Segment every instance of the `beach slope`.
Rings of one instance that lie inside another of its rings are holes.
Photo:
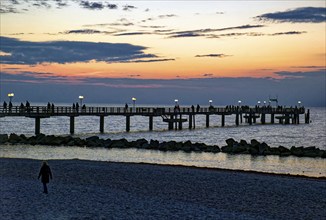
[[[0,218],[5,219],[326,219],[326,179],[321,179],[231,171],[187,167],[103,162],[75,160],[54,160],[48,161],[53,173],[53,179],[48,186],[50,194],[42,194],[42,184],[37,178],[41,162],[37,160],[0,158],[0,199],[1,203]]]

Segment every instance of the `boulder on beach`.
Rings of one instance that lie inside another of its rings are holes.
[[[226,140],[225,141],[229,147],[232,147],[235,142],[236,144],[236,141],[232,138],[230,138]]]
[[[4,144],[4,143],[8,142],[8,135],[6,134],[0,134],[0,144]]]
[[[13,134],[10,134],[8,142],[12,144],[15,144],[20,142],[21,140],[21,139],[17,134],[11,133]]]
[[[291,151],[287,148],[283,146],[279,146],[278,148],[280,153],[280,156],[290,156],[291,155]]]

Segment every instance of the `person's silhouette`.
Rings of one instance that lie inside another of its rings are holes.
[[[44,191],[43,192],[47,194],[48,192],[47,185],[45,184],[49,183],[49,181],[50,177],[52,181],[52,173],[50,168],[46,161],[43,161],[42,166],[39,173],[38,178],[38,180],[41,176],[41,181],[43,184]]]

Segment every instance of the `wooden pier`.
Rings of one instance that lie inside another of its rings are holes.
[[[96,116],[100,117],[99,131],[103,134],[104,130],[105,117],[110,116],[122,116],[126,118],[126,131],[130,132],[130,117],[135,116],[145,116],[149,118],[149,131],[153,130],[153,117],[161,117],[163,121],[167,123],[169,130],[176,129],[182,130],[184,123],[188,122],[188,129],[195,129],[195,121],[196,115],[206,115],[206,127],[210,127],[210,117],[216,115],[221,116],[221,126],[225,127],[225,118],[227,117],[235,116],[235,125],[237,126],[244,121],[250,125],[255,124],[260,119],[260,124],[266,124],[266,115],[270,115],[270,124],[274,124],[276,118],[280,124],[300,124],[300,115],[304,115],[304,122],[309,124],[310,118],[310,112],[308,108],[306,112],[305,107],[295,108],[278,107],[276,108],[270,106],[264,107],[233,106],[221,107],[216,108],[211,106],[203,108],[183,107],[179,108],[167,107],[133,107],[129,108],[119,107],[91,107],[77,108],[65,106],[53,106],[49,107],[45,106],[37,106],[23,107],[19,106],[7,107],[0,106],[0,117],[27,117],[35,119],[35,134],[39,134],[41,130],[41,119],[44,118],[65,116],[70,118],[70,133],[75,134],[75,117],[84,116]]]

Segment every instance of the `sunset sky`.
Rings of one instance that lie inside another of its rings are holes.
[[[131,97],[136,96],[139,103],[150,104],[172,104],[175,97],[185,104],[207,104],[210,98],[217,105],[234,104],[240,99],[251,105],[277,95],[282,105],[295,105],[299,100],[309,106],[325,106],[326,78],[325,68],[326,50],[326,1],[99,1],[56,0],[51,1],[39,0],[32,1],[22,0],[1,0],[1,36],[0,61],[1,73],[0,92],[1,102],[8,100],[7,94],[14,91],[16,103],[28,100],[35,102],[74,102],[80,94],[85,95],[85,101],[96,103],[123,103],[131,101]]]

